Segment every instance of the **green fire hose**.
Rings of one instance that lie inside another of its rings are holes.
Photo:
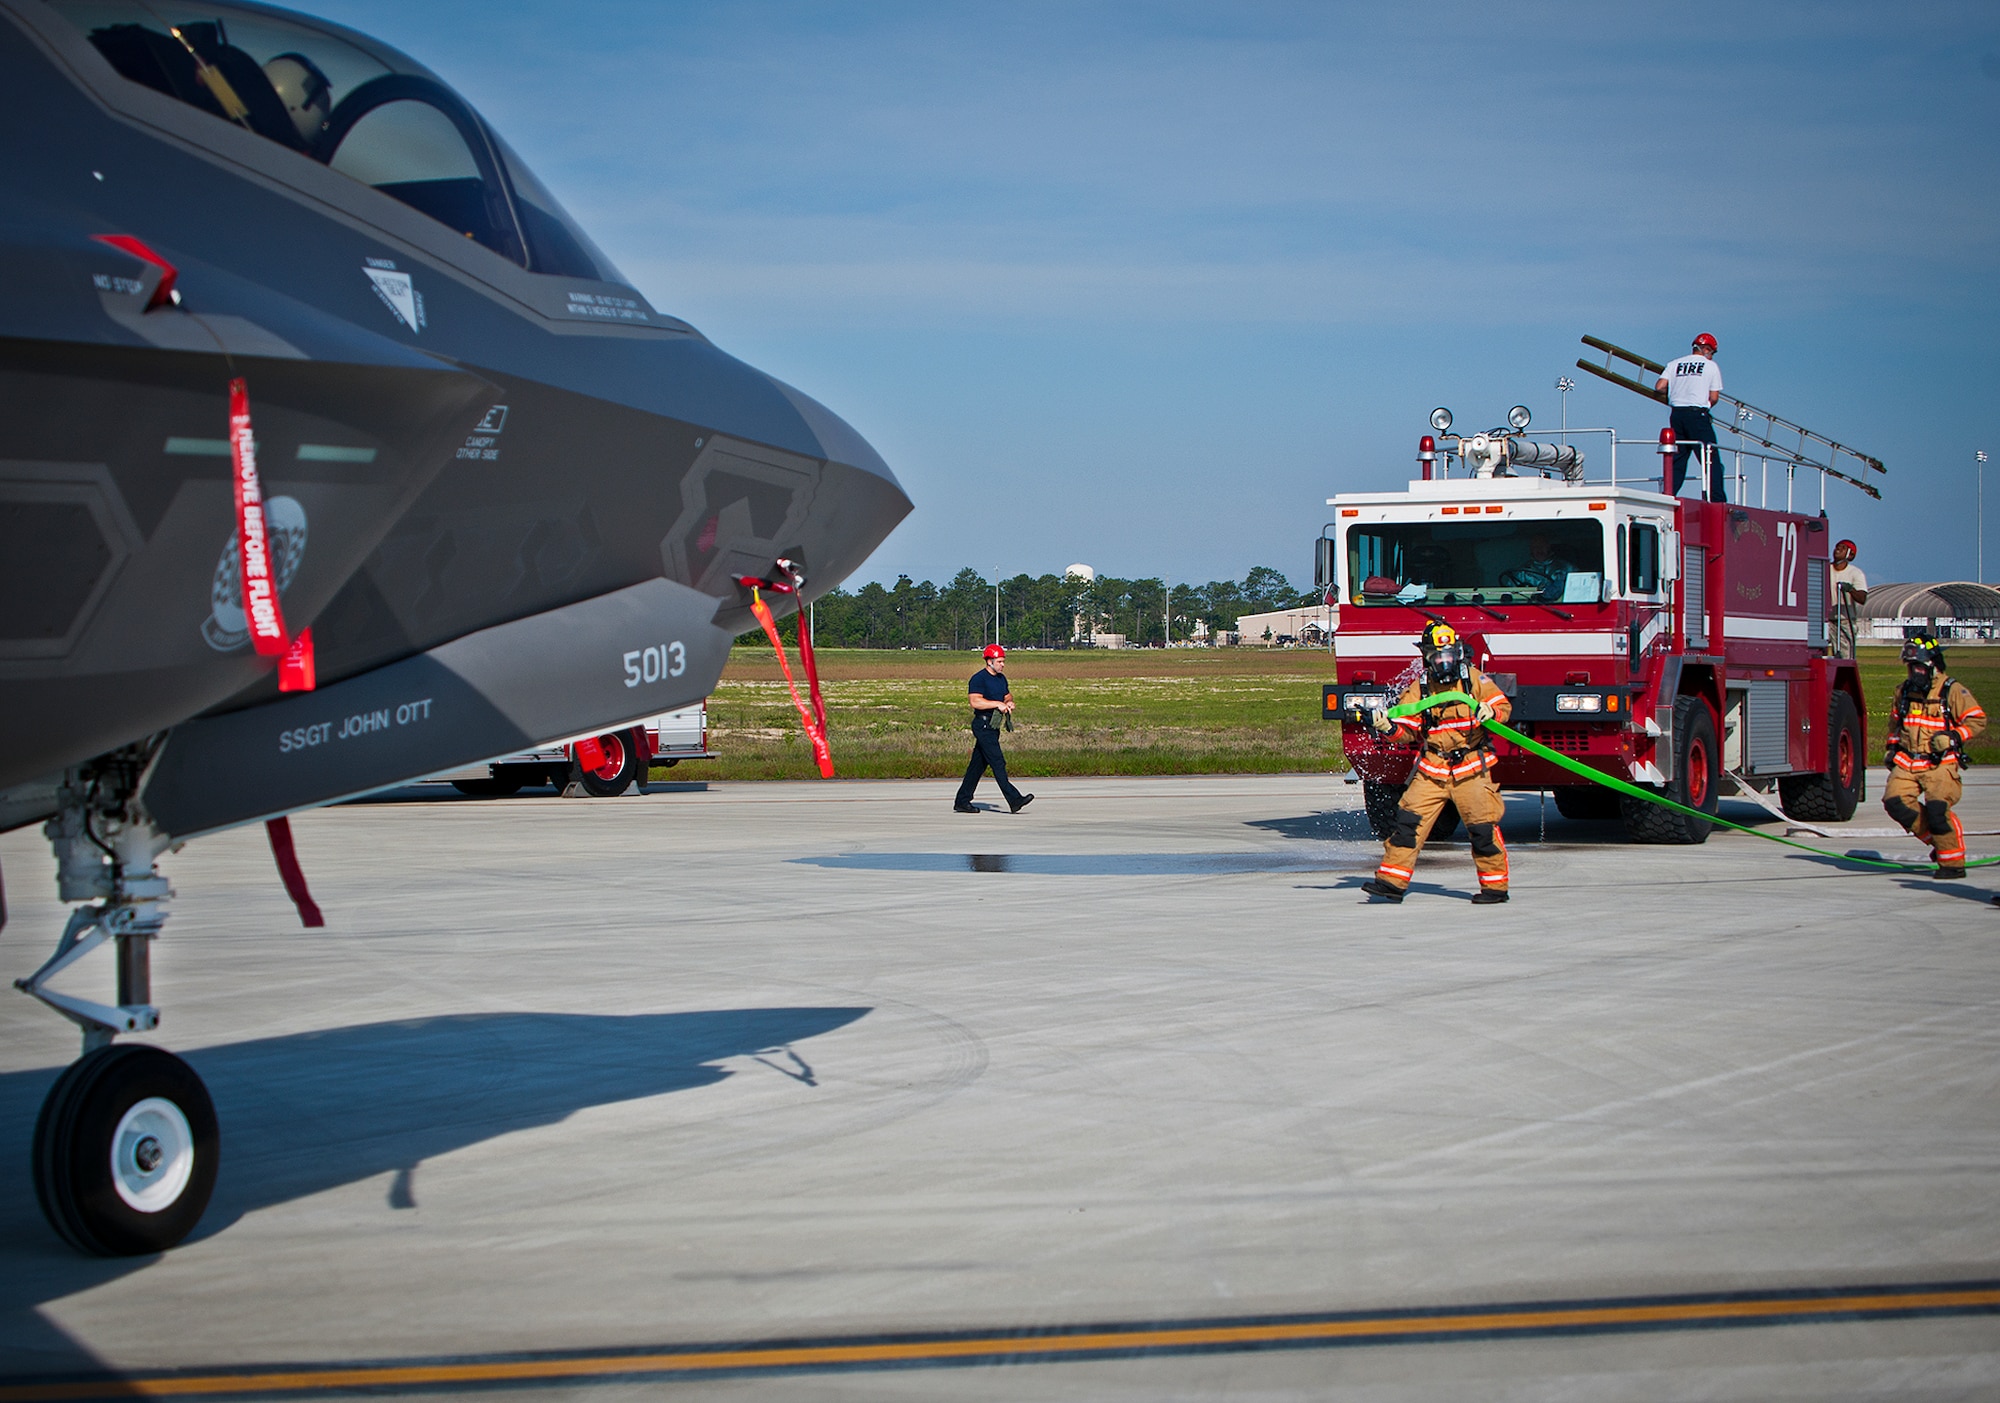
[[[1928,864],[1899,863],[1822,849],[1712,815],[1679,803],[1660,794],[1592,768],[1539,743],[1498,720],[1488,720],[1483,727],[1534,755],[1585,779],[1625,795],[1752,836],[1842,862],[1895,871],[1927,870]],[[1468,694],[1456,690],[1432,695],[1387,709],[1388,717],[1399,718],[1445,704],[1460,703],[1476,709],[1479,703]],[[2000,863],[2000,856],[1969,860],[1965,866],[1976,867]]]

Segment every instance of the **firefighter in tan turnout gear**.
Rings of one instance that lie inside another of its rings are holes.
[[[1445,804],[1454,803],[1466,827],[1478,872],[1479,890],[1472,899],[1476,905],[1508,901],[1508,859],[1499,826],[1505,807],[1489,771],[1498,760],[1482,727],[1487,720],[1507,721],[1512,702],[1486,675],[1471,667],[1467,648],[1450,626],[1438,620],[1427,626],[1418,644],[1423,664],[1423,678],[1403,691],[1399,705],[1442,692],[1461,691],[1476,699],[1477,708],[1454,702],[1391,721],[1384,710],[1375,712],[1371,722],[1377,731],[1395,740],[1420,742],[1415,772],[1403,796],[1377,874],[1362,887],[1369,895],[1400,903],[1412,879],[1417,855]]]
[[[1952,809],[1962,795],[1960,768],[1963,747],[1986,728],[1986,715],[1968,688],[1945,674],[1944,650],[1934,637],[1922,633],[1906,639],[1901,655],[1909,675],[1891,702],[1886,760],[1890,771],[1882,805],[1903,828],[1931,845],[1938,878],[1966,877],[1964,832]]]

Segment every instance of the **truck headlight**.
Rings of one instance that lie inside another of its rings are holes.
[[[1556,701],[1557,712],[1582,713],[1595,713],[1603,711],[1603,697],[1597,694],[1558,694]]]

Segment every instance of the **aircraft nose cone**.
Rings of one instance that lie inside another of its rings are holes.
[[[825,463],[803,539],[799,542],[808,570],[807,597],[816,597],[858,568],[914,506],[888,464],[856,430],[819,402],[774,378],[771,385],[786,398],[818,445],[818,455]]]

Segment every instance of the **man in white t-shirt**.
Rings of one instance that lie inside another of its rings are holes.
[[[1835,625],[1833,656],[1850,659],[1855,657],[1858,638],[1859,606],[1865,604],[1868,593],[1868,583],[1865,575],[1854,563],[1858,551],[1853,541],[1844,539],[1835,544],[1832,556],[1833,568],[1831,577],[1834,591]]]
[[[1670,409],[1670,424],[1678,446],[1674,460],[1672,492],[1678,494],[1686,476],[1688,461],[1695,443],[1714,445],[1716,440],[1710,411],[1722,394],[1723,381],[1714,359],[1719,344],[1713,336],[1704,332],[1695,338],[1689,355],[1665,366],[1654,390],[1665,393]],[[1710,500],[1725,501],[1723,468],[1718,452],[1711,448],[1708,455],[1710,460]]]

